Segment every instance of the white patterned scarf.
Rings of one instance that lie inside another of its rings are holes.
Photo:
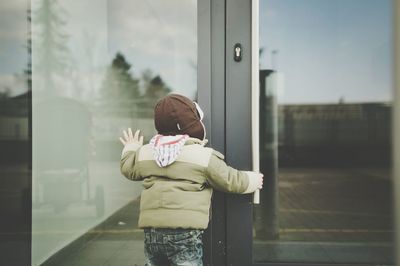
[[[176,160],[182,149],[186,141],[190,136],[186,135],[164,136],[159,134],[155,136],[150,140],[150,145],[152,146],[154,159],[159,167],[165,167],[171,164]]]

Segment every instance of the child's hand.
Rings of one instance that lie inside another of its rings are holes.
[[[125,131],[124,129],[123,134],[124,136],[119,138],[119,139],[124,146],[128,144],[135,143],[141,146],[143,145],[143,136],[140,136],[140,130],[136,130],[135,134],[133,136],[131,128],[128,128],[128,131]]]
[[[262,173],[255,172],[251,171],[244,171],[247,175],[249,178],[249,184],[245,192],[243,192],[244,194],[251,193],[252,193],[258,189],[262,189],[263,185],[263,177],[264,177]]]
[[[259,173],[258,174],[258,181],[257,179],[258,183],[257,182],[258,189],[262,189],[263,185],[263,178],[264,178],[263,174]]]

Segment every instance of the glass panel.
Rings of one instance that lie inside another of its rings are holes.
[[[197,1],[167,1],[95,0],[77,1],[33,0],[32,5],[33,52],[33,166],[32,263],[38,265],[79,237],[71,249],[64,249],[62,261],[66,266],[75,262],[102,265],[106,262],[112,265],[144,265],[142,230],[137,229],[137,221],[141,184],[127,180],[120,174],[119,163],[122,147],[118,139],[125,128],[140,129],[148,141],[155,132],[153,121],[153,106],[159,98],[171,92],[177,92],[192,98],[196,96],[197,68]],[[57,260],[57,255],[51,258]]]
[[[29,117],[30,89],[31,85],[30,78],[30,55],[28,6],[26,0],[18,0],[14,1],[0,1],[0,8],[0,176],[1,180],[0,187],[0,265],[28,265],[30,252],[30,181],[31,177],[30,160],[30,152],[31,140],[29,132]]]
[[[392,0],[319,1],[313,0],[260,0],[260,87],[261,91],[260,144],[261,170],[266,176],[261,197],[261,205],[256,207],[254,224],[255,230],[253,255],[255,262],[330,263],[342,263],[393,264],[393,225],[391,159],[392,64]]]

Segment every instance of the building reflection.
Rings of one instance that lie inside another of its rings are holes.
[[[392,164],[391,103],[348,103],[340,102],[336,104],[278,104],[276,91],[277,83],[276,71],[260,70],[260,168],[266,177],[264,187],[260,195],[262,204],[255,207],[254,225],[255,229],[254,235],[255,239],[254,255],[256,261],[297,262],[319,262],[328,260],[334,263],[371,263],[371,261],[382,263],[392,263],[393,259],[392,247],[394,230],[393,225],[392,182],[391,170]],[[349,258],[343,253],[344,249],[352,251],[353,258]]]
[[[0,221],[0,234],[2,249],[0,253],[0,264],[15,263],[21,265],[26,265],[29,261],[30,242],[31,210],[30,200],[31,192],[30,186],[31,180],[31,140],[29,132],[29,109],[30,93],[25,93],[15,97],[4,97],[0,99],[0,175],[1,179],[0,198],[1,204],[0,211],[2,218]],[[17,254],[14,250],[18,250]]]

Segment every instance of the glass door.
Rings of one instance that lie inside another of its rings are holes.
[[[261,192],[261,204],[254,207],[253,234],[253,262],[257,264],[279,263],[328,264],[363,264],[370,265],[394,263],[394,243],[392,153],[393,63],[392,14],[393,2],[389,0],[320,1],[260,0],[259,12],[260,36],[260,142],[259,146],[261,171],[265,174],[264,188]]]

